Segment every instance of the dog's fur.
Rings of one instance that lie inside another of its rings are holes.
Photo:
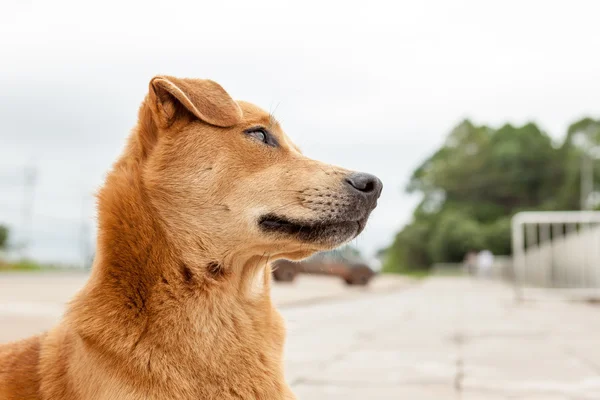
[[[70,304],[60,324],[45,334],[0,347],[0,400],[189,399],[295,399],[285,382],[282,364],[284,325],[270,298],[270,261],[280,258],[297,260],[352,239],[362,230],[380,192],[380,182],[375,197],[366,198],[349,190],[345,181],[351,172],[305,158],[269,114],[249,103],[233,101],[220,85],[210,81],[159,76],[150,81],[150,89],[139,111],[139,120],[120,159],[116,162],[98,196],[99,228],[97,254],[89,281]]]

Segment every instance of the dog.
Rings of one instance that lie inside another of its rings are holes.
[[[271,262],[278,259],[301,260],[316,252],[332,249],[356,237],[363,229],[382,191],[382,183],[377,177],[328,165],[305,157],[282,130],[275,118],[255,105],[233,99],[218,83],[208,80],[156,76],[150,81],[149,90],[138,112],[139,119],[126,144],[124,152],[112,168],[98,194],[98,229],[97,252],[88,282],[71,301],[60,323],[44,334],[0,347],[0,400],[193,399],[296,399],[284,378],[282,355],[285,336],[283,320],[270,301]]]

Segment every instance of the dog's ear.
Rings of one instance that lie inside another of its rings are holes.
[[[152,110],[161,126],[166,127],[170,126],[182,110],[182,107],[199,119],[209,124],[221,127],[229,127],[241,122],[243,115],[240,107],[219,84],[211,80],[191,79],[183,79],[166,76],[158,76],[151,79],[149,93]]]

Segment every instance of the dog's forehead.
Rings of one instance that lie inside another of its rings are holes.
[[[244,122],[249,123],[257,123],[268,127],[269,125],[278,124],[271,114],[270,114],[261,108],[251,103],[243,101],[238,101],[238,105],[239,105],[243,112],[243,118]]]

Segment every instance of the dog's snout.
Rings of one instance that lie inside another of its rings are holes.
[[[352,189],[352,190],[360,192],[369,198],[376,200],[380,196],[382,189],[383,185],[381,181],[376,177],[372,175],[365,173],[355,173],[345,178],[346,182]]]

